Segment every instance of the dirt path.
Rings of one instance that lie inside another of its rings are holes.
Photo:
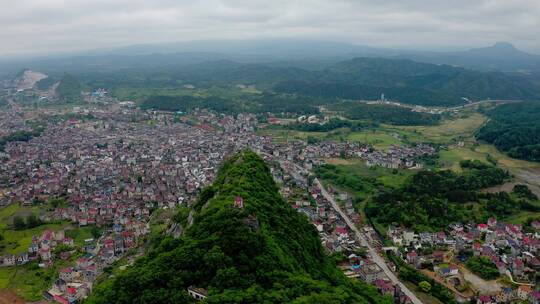
[[[443,279],[436,275],[434,272],[430,271],[423,269],[425,270],[421,270],[421,272],[447,288],[453,292],[458,296],[462,297],[464,299],[470,299],[474,294],[472,291],[468,290],[465,292],[461,292],[456,289],[453,285],[449,284]]]
[[[463,275],[464,279],[470,283],[472,288],[482,294],[493,294],[497,293],[501,290],[503,286],[498,282],[494,280],[490,281],[487,281],[474,274],[464,267],[459,264],[459,270]]]
[[[26,302],[15,294],[13,291],[7,289],[4,289],[0,290],[0,304],[25,304]]]

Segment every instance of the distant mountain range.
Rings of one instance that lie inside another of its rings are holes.
[[[18,64],[24,64],[31,69],[59,78],[68,73],[73,75],[91,87],[143,87],[154,88],[175,86],[179,84],[193,84],[200,88],[216,86],[235,86],[239,84],[251,84],[264,91],[299,95],[327,99],[376,100],[383,92],[389,99],[414,104],[437,106],[461,105],[467,100],[500,99],[540,100],[540,56],[529,54],[518,50],[508,43],[498,43],[491,47],[475,49],[462,52],[404,52],[356,46],[342,43],[275,41],[264,41],[227,43],[205,42],[159,46],[136,46],[114,50],[98,51],[77,57],[54,58],[25,62],[11,62],[11,67],[16,68]],[[197,49],[212,50],[212,52],[196,52]],[[159,50],[173,53],[154,53]]]
[[[385,49],[339,42],[284,39],[265,39],[267,40],[200,41],[180,43],[137,45],[114,49],[88,51],[76,54],[35,59],[0,61],[0,73],[9,71],[14,73],[24,68],[29,68],[51,73],[61,73],[65,72],[76,73],[88,71],[108,71],[129,68],[142,68],[164,66],[181,66],[216,60],[229,60],[245,63],[281,63],[288,66],[296,66],[309,69],[320,69],[337,62],[358,57],[377,57],[395,59],[410,59],[416,61],[437,64],[447,64],[481,70],[497,70],[505,72],[518,72],[526,75],[540,73],[540,56],[524,52],[505,42],[498,42],[492,46],[457,52],[443,52]]]
[[[328,64],[323,67],[312,69],[281,63],[244,63],[227,60],[208,61],[189,65],[171,65],[160,67],[138,67],[106,72],[87,71],[76,76],[89,87],[105,87],[109,89],[131,87],[155,89],[173,87],[188,83],[199,89],[215,87],[233,88],[239,85],[253,85],[259,90],[266,92],[283,93],[329,101],[342,99],[357,100],[378,100],[383,92],[387,99],[412,104],[432,106],[453,106],[476,100],[491,99],[540,100],[540,84],[521,74],[512,74],[495,71],[477,71],[449,65],[423,63],[405,59],[393,59],[361,57]]]
[[[485,70],[498,70],[508,72],[516,72],[527,73],[540,70],[540,56],[527,53],[516,48],[512,44],[505,42],[498,42],[492,46],[480,48],[471,49],[467,51],[455,52],[417,52],[403,53],[397,56],[423,62],[439,64],[447,64]]]

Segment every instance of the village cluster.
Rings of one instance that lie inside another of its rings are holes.
[[[480,290],[479,303],[506,303],[519,300],[540,303],[540,292],[534,290],[533,286],[537,283],[535,275],[540,268],[540,261],[537,257],[540,249],[540,222],[534,220],[531,225],[533,231],[525,232],[521,225],[498,222],[496,218],[490,218],[487,222],[474,225],[457,223],[450,225],[447,230],[434,233],[425,232],[417,233],[407,229],[396,227],[388,227],[387,236],[395,246],[404,249],[402,256],[410,265],[418,269],[425,268],[427,264],[433,266],[433,275],[450,288],[456,288],[464,282],[464,277],[462,271],[466,270],[461,264],[471,256],[483,256],[493,262],[501,276],[507,276],[515,284],[515,288],[500,288],[497,292]]]

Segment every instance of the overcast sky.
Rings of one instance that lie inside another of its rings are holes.
[[[145,43],[217,39],[266,38],[299,38],[335,40],[380,47],[395,47],[413,49],[457,49],[490,45],[497,41],[508,41],[529,52],[540,53],[540,0],[290,0],[48,0],[0,0],[0,56],[28,53],[59,52],[114,47]]]

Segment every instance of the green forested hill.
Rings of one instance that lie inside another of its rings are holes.
[[[266,93],[283,93],[300,95],[324,100],[328,104],[338,99],[365,100],[377,100],[383,92],[388,99],[405,103],[434,106],[464,105],[463,97],[471,100],[494,99],[509,99],[532,100],[540,98],[540,86],[533,78],[496,72],[480,72],[452,66],[423,63],[406,60],[375,58],[356,58],[333,64],[322,65],[317,69],[305,69],[290,65],[275,63],[240,63],[229,61],[218,61],[195,64],[181,68],[174,66],[156,69],[128,69],[108,74],[101,73],[84,75],[87,84],[92,87],[106,87],[112,89],[126,87],[139,88],[169,88],[188,83],[200,89],[216,87],[234,87],[239,84],[255,85],[257,89]]]
[[[192,301],[186,293],[186,288],[193,286],[208,289],[207,303],[391,303],[389,299],[383,298],[373,288],[361,282],[347,279],[324,252],[317,232],[304,215],[299,214],[281,198],[267,166],[255,153],[246,151],[235,156],[223,165],[214,184],[202,192],[199,200],[193,207],[198,210],[193,223],[179,239],[165,237],[151,253],[113,279],[99,285],[86,303],[188,303]],[[244,208],[233,207],[236,196],[243,197]],[[185,215],[176,217],[180,223],[186,223]]]
[[[329,98],[360,99],[371,100],[378,99],[382,92],[390,99],[406,103],[433,106],[458,105],[463,103],[462,96],[472,100],[491,99],[534,99],[540,96],[539,87],[525,79],[507,75],[499,72],[480,72],[444,65],[438,65],[416,62],[409,60],[396,60],[377,58],[356,58],[333,65],[323,72],[314,72],[312,76],[299,79],[290,79],[277,83],[274,88],[277,92],[294,93]]]
[[[82,98],[81,96],[82,86],[77,78],[69,74],[65,74],[60,81],[59,85],[56,89],[58,96],[62,101],[67,102],[76,102],[81,100]]]
[[[512,157],[535,161],[540,161],[540,103],[536,102],[530,102],[528,103],[515,103],[502,105],[492,110],[487,113],[490,119],[488,123],[478,131],[477,138],[493,144],[499,149],[507,153]]]

